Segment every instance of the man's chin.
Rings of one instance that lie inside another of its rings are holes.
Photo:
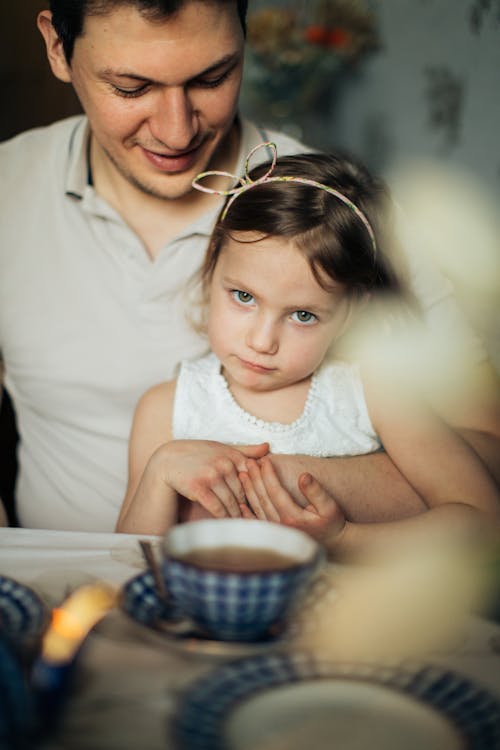
[[[193,191],[191,183],[192,179],[191,175],[183,174],[164,176],[160,179],[149,180],[145,179],[141,179],[129,174],[125,176],[130,185],[143,195],[165,201],[182,199]]]

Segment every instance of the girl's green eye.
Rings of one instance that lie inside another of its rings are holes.
[[[304,310],[295,311],[292,315],[292,318],[297,322],[304,324],[311,324],[317,321],[317,317],[314,314]]]
[[[253,296],[249,293],[242,290],[232,290],[231,294],[236,301],[242,304],[247,305],[253,302],[254,300]]]

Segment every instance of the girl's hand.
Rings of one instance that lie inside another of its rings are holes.
[[[337,536],[344,530],[346,519],[340,507],[335,500],[311,474],[303,473],[299,476],[298,487],[307,502],[304,508],[297,504],[281,483],[270,459],[264,457],[260,460],[247,460],[247,471],[240,472],[239,476],[249,506],[240,506],[243,517],[272,521],[300,529],[321,542]]]
[[[240,471],[245,471],[247,458],[258,459],[265,455],[269,447],[267,443],[255,445],[233,447],[215,441],[193,440],[175,440],[161,446],[155,453],[150,462],[160,474],[162,481],[179,494],[191,501],[199,503],[213,517],[241,517],[240,504],[244,502],[244,490],[239,477]]]

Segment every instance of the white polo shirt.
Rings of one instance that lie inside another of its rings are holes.
[[[85,117],[80,116],[27,132],[0,145],[0,350],[6,370],[5,382],[14,402],[20,436],[17,506],[20,523],[26,527],[113,531],[125,490],[127,475],[127,443],[134,409],[140,395],[153,384],[173,377],[179,361],[204,353],[207,344],[194,333],[185,317],[185,284],[201,263],[220,203],[215,197],[213,208],[162,249],[155,261],[151,260],[138,237],[88,183],[88,125]],[[244,121],[238,171],[242,174],[247,153],[265,138],[254,125]],[[306,149],[295,141],[275,132],[266,134],[276,141],[280,155]]]
[[[86,117],[80,116],[25,133],[0,145],[0,351],[4,361],[6,385],[14,402],[20,435],[17,507],[21,525],[28,527],[113,531],[125,490],[127,475],[127,443],[134,409],[139,396],[153,384],[173,377],[179,361],[205,353],[206,343],[195,334],[186,319],[186,283],[201,263],[220,204],[214,197],[214,207],[163,248],[153,262],[137,236],[88,183],[88,129]],[[413,286],[433,327],[452,334],[465,327],[446,283],[421,265],[417,252],[410,252]],[[276,142],[279,155],[308,150],[296,141],[274,131],[263,134],[252,124],[243,120],[238,175],[243,173],[245,157],[252,147],[268,138]],[[468,328],[471,359],[481,359],[485,351]]]

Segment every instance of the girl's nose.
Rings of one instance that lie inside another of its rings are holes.
[[[160,93],[155,103],[155,110],[149,119],[150,130],[155,138],[160,141],[172,151],[182,152],[189,148],[198,131],[198,117],[184,88],[180,87],[168,87]]]
[[[273,321],[265,320],[260,317],[256,319],[248,330],[246,343],[251,348],[258,353],[267,354],[274,354],[278,351],[279,345],[279,332],[278,327]]]

